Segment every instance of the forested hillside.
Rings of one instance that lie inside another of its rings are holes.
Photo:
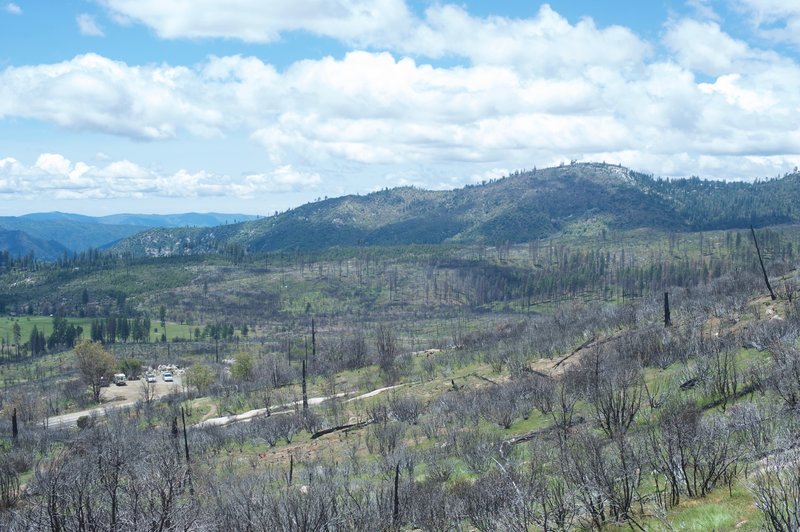
[[[597,235],[609,230],[648,228],[675,231],[693,231],[761,226],[795,222],[800,215],[795,207],[800,198],[800,176],[794,174],[778,179],[748,183],[693,179],[671,180],[658,179],[613,165],[589,163],[515,173],[502,179],[451,191],[427,191],[409,187],[386,190],[363,196],[348,196],[311,203],[271,217],[223,228],[147,231],[117,244],[114,249],[119,252],[151,256],[199,254],[237,248],[243,253],[278,250],[321,249],[332,246],[427,244],[451,242],[516,243],[570,233]]]
[[[252,219],[256,216],[231,214],[208,213],[204,214],[192,213],[168,215],[122,214],[99,217],[95,217],[58,212],[34,213],[21,216],[0,216],[0,250],[7,250],[14,256],[26,255],[31,252],[39,259],[50,261],[63,257],[65,250],[69,253],[82,252],[92,248],[101,248],[109,246],[117,241],[146,229],[158,227],[208,227]]]
[[[51,260],[63,254],[67,248],[55,240],[51,239],[46,240],[34,237],[25,232],[17,230],[7,230],[0,227],[0,250],[9,256],[22,257],[30,255],[45,260]]]

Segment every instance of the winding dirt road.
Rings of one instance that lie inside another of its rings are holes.
[[[102,417],[108,412],[116,409],[133,406],[137,401],[141,400],[142,381],[131,381],[125,386],[118,387],[114,386],[104,389],[101,395],[101,400],[106,400],[106,404],[90,409],[51,417],[44,421],[44,425],[48,427],[59,428],[75,426],[79,418],[86,416]],[[194,426],[199,428],[215,426],[224,426],[239,422],[245,422],[267,414],[267,408],[261,408],[234,415],[224,416],[207,419]],[[155,386],[155,399],[182,390],[180,375],[175,375],[175,382],[171,383],[162,382],[160,378]],[[347,402],[362,400],[376,396],[384,392],[404,386],[403,384],[380,388],[351,398]],[[274,406],[269,410],[271,414],[281,414],[291,412],[294,407],[302,403],[301,400]],[[313,406],[335,398],[347,397],[349,393],[339,393],[334,395],[308,398],[308,405]]]

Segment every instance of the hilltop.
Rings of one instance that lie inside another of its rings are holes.
[[[334,246],[432,244],[451,242],[519,243],[565,233],[598,234],[604,230],[650,228],[673,231],[690,231],[741,228],[796,222],[798,217],[794,207],[800,198],[798,174],[788,175],[781,179],[750,183],[701,180],[697,178],[672,180],[655,178],[620,166],[597,163],[580,163],[545,169],[517,172],[504,178],[449,191],[432,191],[409,187],[389,189],[362,196],[350,195],[307,204],[271,217],[222,227],[149,230],[117,243],[113,250],[139,255],[159,256],[200,254],[228,249],[250,252],[300,249],[313,250]]]

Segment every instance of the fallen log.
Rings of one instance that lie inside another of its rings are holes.
[[[500,385],[496,382],[488,378],[473,372],[468,375],[472,376],[490,383],[496,386]]]
[[[552,432],[558,429],[558,425],[554,424],[544,428],[538,429],[516,437],[504,441],[503,444],[510,445],[515,445],[529,441],[541,436]],[[584,423],[587,420],[582,416],[576,416],[570,424],[568,428]]]
[[[703,405],[701,408],[702,411],[710,410],[711,409],[724,404],[729,401],[739,399],[749,394],[754,393],[758,389],[756,385],[749,385],[730,397],[721,398],[710,402]]]
[[[319,437],[339,431],[347,431],[368,426],[369,424],[373,423],[373,420],[364,421],[355,423],[350,423],[333,427],[332,427],[315,432],[310,438],[311,440],[318,439]]]
[[[595,337],[592,337],[572,351],[572,352],[561,359],[552,367],[554,369],[558,367],[568,359],[573,356],[580,351],[588,347],[595,341]]]

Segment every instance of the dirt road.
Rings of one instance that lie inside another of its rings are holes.
[[[201,422],[196,425],[197,427],[220,426],[224,426],[239,422],[249,421],[253,419],[267,414],[267,408],[262,408],[248,411],[241,414],[211,418]],[[375,396],[386,391],[400,387],[405,385],[401,384],[377,389],[355,397],[348,399],[348,402],[362,400]],[[312,397],[307,399],[310,406],[317,405],[334,398],[346,397],[348,393],[339,393],[333,396]],[[271,414],[280,414],[290,412],[283,409],[292,408],[302,403],[302,401],[297,401],[276,406],[269,410]]]
[[[77,412],[50,417],[45,423],[48,427],[58,427],[73,426],[80,417],[93,415],[98,416],[104,416],[108,411],[133,405],[142,398],[142,389],[143,381],[131,381],[125,386],[111,386],[102,390],[101,399],[105,404],[94,408]],[[267,409],[262,408],[249,411],[241,414],[211,418],[197,424],[196,427],[224,426],[239,422],[247,421],[260,416],[266,415]],[[181,391],[181,375],[175,375],[175,382],[171,383],[163,382],[160,377],[155,385],[155,399],[172,393]],[[350,399],[347,401],[356,401],[373,397],[383,392],[403,386],[402,384],[377,389]],[[340,393],[333,396],[312,397],[307,399],[310,406],[314,406],[334,398],[344,397],[349,394]],[[283,409],[292,408],[301,403],[301,400],[272,407],[271,414],[278,414],[283,413]]]

